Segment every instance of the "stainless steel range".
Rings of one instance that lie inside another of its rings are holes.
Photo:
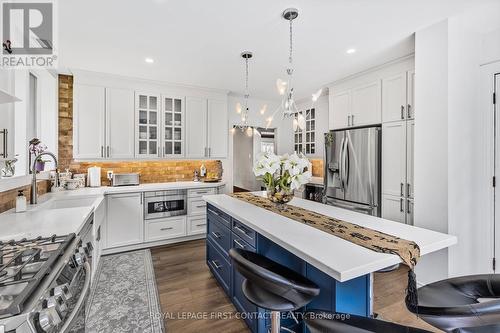
[[[55,236],[44,238],[14,240],[6,242],[0,242],[0,333],[20,333],[85,332],[85,320],[86,302],[89,294],[91,278],[90,258],[93,248],[91,241],[87,242],[87,238],[70,234],[65,236]],[[88,230],[88,226],[93,224],[93,215],[84,225],[84,230]]]

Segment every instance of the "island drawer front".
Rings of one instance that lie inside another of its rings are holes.
[[[230,230],[225,227],[216,219],[213,219],[210,215],[208,218],[208,238],[214,243],[220,247],[224,253],[225,257],[228,257],[228,252],[231,247],[231,235]]]
[[[188,215],[202,215],[206,214],[206,205],[207,207],[206,201],[201,198],[191,198],[189,199],[188,200],[188,208],[187,206]]]
[[[232,231],[237,235],[243,239],[254,248],[256,247],[256,232],[233,218],[233,222]]]
[[[249,251],[256,252],[256,248],[251,245],[237,234],[234,232],[232,232],[232,242],[231,247],[233,248],[237,248],[244,249]]]
[[[214,188],[204,188],[202,189],[189,189],[188,192],[188,198],[199,197],[201,197],[205,195],[209,195],[216,194],[216,189]]]
[[[215,207],[209,204],[207,206],[207,215],[211,215],[218,220],[229,229],[231,228],[231,217],[225,213],[221,211]]]
[[[229,262],[225,259],[223,254],[219,251],[217,245],[212,243],[210,238],[207,245],[207,263],[209,267],[218,281],[225,291],[227,295],[230,295],[231,287],[231,274],[232,268]]]

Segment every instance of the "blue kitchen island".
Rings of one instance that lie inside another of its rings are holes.
[[[207,264],[217,280],[250,328],[252,332],[267,332],[270,323],[268,312],[247,301],[241,290],[243,278],[233,267],[228,253],[230,248],[241,248],[259,253],[294,270],[315,282],[321,289],[320,294],[306,308],[311,309],[319,309],[368,316],[372,314],[372,273],[401,262],[398,256],[387,254],[377,253],[311,227],[226,195],[204,196],[207,203]],[[455,237],[354,212],[301,199],[295,198],[290,204],[374,229],[417,242],[421,248],[422,255],[456,244]],[[297,313],[298,325],[291,315],[282,320],[282,325],[297,332],[303,332],[300,313]]]

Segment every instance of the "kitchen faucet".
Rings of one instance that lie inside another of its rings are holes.
[[[52,157],[55,163],[56,174],[55,179],[55,187],[59,187],[59,178],[57,170],[58,166],[58,164],[57,157],[52,153],[48,151],[45,151],[35,156],[32,166],[31,171],[32,169],[32,181],[31,185],[30,202],[32,204],[37,204],[37,190],[36,167],[36,163],[43,155],[47,155]]]

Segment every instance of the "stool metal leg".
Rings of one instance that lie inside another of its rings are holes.
[[[276,311],[271,311],[271,333],[280,333],[280,312]]]

